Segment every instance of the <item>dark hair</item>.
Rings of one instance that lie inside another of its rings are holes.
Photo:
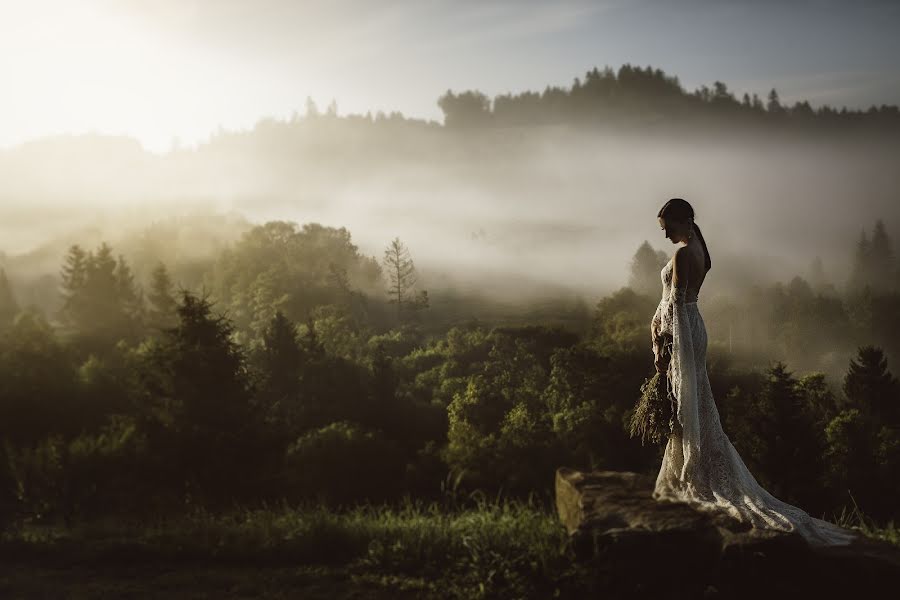
[[[694,217],[694,211],[690,204],[685,200],[680,198],[672,198],[666,202],[660,210],[657,216],[667,219],[674,219],[683,221]],[[705,255],[705,265],[708,272],[711,268],[711,261],[706,242],[698,225],[694,221],[693,228],[697,233],[703,246]]]

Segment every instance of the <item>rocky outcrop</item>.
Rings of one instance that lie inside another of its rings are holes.
[[[611,597],[706,598],[759,598],[765,600],[784,597],[841,598],[864,598],[871,594],[900,597],[900,549],[890,544],[861,536],[850,545],[821,548],[810,547],[799,533],[755,529],[723,512],[711,513],[697,510],[685,503],[655,500],[652,496],[654,478],[631,472],[601,471],[583,472],[563,467],[556,472],[556,503],[559,516],[572,537],[578,560],[592,562],[602,591]]]

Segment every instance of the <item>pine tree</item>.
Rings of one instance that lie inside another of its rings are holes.
[[[765,431],[760,432],[766,443],[760,450],[762,470],[761,476],[769,480],[767,487],[775,496],[791,502],[798,502],[802,499],[797,496],[801,489],[805,491],[814,490],[819,473],[821,451],[818,447],[819,437],[816,428],[815,415],[806,409],[806,401],[798,381],[782,362],[778,361],[766,370],[766,379],[756,407]],[[810,498],[802,498],[807,503]]]
[[[848,371],[843,381],[843,390],[850,403],[850,407],[859,409],[863,415],[872,416],[877,422],[900,426],[900,401],[898,383],[887,367],[887,360],[881,348],[870,345],[858,347],[858,354],[855,360],[851,360]]]
[[[772,114],[780,114],[784,112],[784,109],[780,102],[779,95],[774,87],[770,92],[768,96],[768,101],[766,107],[768,112]]]
[[[145,317],[145,311],[143,295],[143,291],[136,283],[131,269],[122,255],[118,255],[115,273],[117,295],[120,308],[121,327],[123,332],[127,332],[132,336],[138,336]]]
[[[86,344],[85,348],[91,351],[101,351],[123,338],[134,339],[139,335],[143,314],[143,303],[142,292],[135,282],[130,268],[122,256],[115,258],[111,247],[105,242],[94,252],[86,252],[76,245],[70,248],[61,275],[63,306],[60,312],[60,318],[70,331]]]
[[[844,380],[843,390],[850,404],[833,419],[826,428],[828,447],[826,454],[832,488],[840,489],[839,501],[846,501],[845,490],[849,490],[865,512],[877,519],[892,517],[896,510],[896,495],[900,488],[900,446],[897,441],[900,430],[900,385],[887,368],[887,362],[880,348],[870,345],[858,348],[858,357],[852,361]]]
[[[410,311],[428,307],[427,291],[422,291],[417,294],[413,291],[417,280],[416,271],[408,250],[399,238],[395,238],[384,252],[383,262],[390,279],[390,287],[388,291],[389,302],[397,305],[397,316],[401,321]]]
[[[203,493],[205,501],[230,501],[256,473],[260,456],[256,444],[259,440],[258,415],[252,402],[253,392],[246,368],[246,360],[242,350],[232,339],[233,325],[227,317],[213,314],[211,302],[184,290],[177,311],[179,320],[176,326],[167,331],[164,339],[149,348],[141,379],[148,399],[143,418],[150,426],[152,451],[171,463],[169,473],[178,478],[174,483],[187,485],[186,491]]]
[[[87,268],[88,254],[77,244],[70,247],[65,258],[65,263],[61,272],[61,292],[63,304],[59,315],[62,322],[69,327],[73,327],[82,322],[85,305],[83,293],[87,277]]]
[[[85,285],[83,290],[85,305],[85,320],[77,325],[82,332],[96,332],[109,342],[121,329],[124,309],[120,300],[121,289],[117,275],[117,262],[113,255],[112,248],[104,241],[96,251],[88,253]]]
[[[173,283],[165,265],[161,261],[151,274],[150,292],[148,298],[150,305],[150,320],[154,327],[164,329],[173,326],[177,318],[177,302],[173,295]]]
[[[660,253],[654,250],[648,242],[644,241],[636,252],[631,262],[629,282],[628,284],[636,293],[658,296],[661,292],[662,285],[660,277],[660,271],[665,263],[665,257],[660,262]]]
[[[262,344],[256,354],[261,376],[258,398],[267,422],[276,428],[276,432],[287,439],[299,432],[302,424],[302,416],[299,411],[300,406],[301,372],[304,353],[299,341],[295,324],[278,309],[262,333]]]
[[[751,104],[754,111],[759,112],[764,112],[764,106],[762,102],[758,95],[754,92],[751,98]]]

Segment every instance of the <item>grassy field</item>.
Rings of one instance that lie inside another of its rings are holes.
[[[99,597],[222,597],[387,598],[485,598],[511,594],[520,597],[555,597],[575,585],[582,586],[585,575],[574,562],[565,531],[554,513],[535,503],[511,500],[489,500],[475,496],[474,506],[453,508],[407,500],[399,506],[364,506],[334,510],[318,505],[245,508],[215,516],[199,508],[177,518],[160,519],[150,524],[117,519],[78,524],[70,529],[27,524],[6,532],[1,545],[0,592],[1,597]]]
[[[603,589],[605,573],[576,563],[565,532],[554,511],[531,501],[493,500],[474,494],[464,506],[406,500],[399,506],[362,506],[332,510],[319,505],[240,507],[219,516],[197,508],[179,517],[139,523],[120,518],[82,523],[69,529],[25,523],[6,531],[0,544],[0,597],[5,598],[330,598],[551,598],[589,595]],[[900,544],[896,526],[877,528],[856,509],[841,515],[841,525],[856,526],[869,535]]]

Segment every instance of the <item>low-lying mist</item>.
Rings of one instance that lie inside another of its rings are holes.
[[[284,122],[263,120],[251,131],[219,134],[200,146],[159,155],[146,152],[132,139],[95,136],[71,136],[34,141],[0,154],[0,246],[11,269],[27,256],[31,278],[40,270],[55,274],[67,244],[111,242],[146,231],[154,223],[188,215],[218,215],[249,224],[280,220],[348,228],[361,253],[380,258],[389,241],[398,236],[410,249],[423,285],[434,291],[450,284],[512,301],[567,289],[594,298],[625,285],[633,253],[645,239],[669,255],[676,249],[657,225],[656,212],[669,197],[683,197],[693,204],[714,264],[699,297],[738,292],[748,285],[805,276],[814,258],[821,257],[827,280],[840,288],[850,272],[853,248],[862,230],[881,217],[890,232],[896,231],[900,183],[895,142],[726,133],[683,134],[594,129],[582,131],[563,126],[454,130],[418,121],[319,116]],[[222,240],[205,249],[209,236],[177,240],[179,254],[201,256],[215,251],[243,229],[221,230]]]

